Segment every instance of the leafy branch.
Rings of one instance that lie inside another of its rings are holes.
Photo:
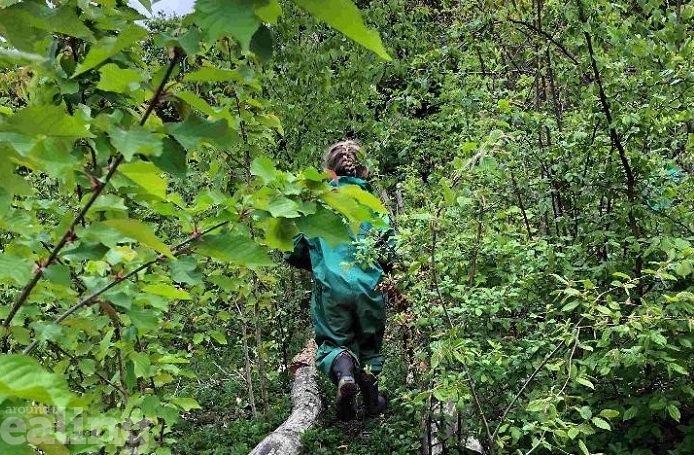
[[[114,280],[78,302],[53,321],[54,324],[59,324],[66,319],[79,310],[94,303],[97,298],[120,283],[127,280],[158,262],[163,260],[167,257],[161,253],[155,258],[146,262],[124,275],[118,277]],[[176,245],[172,250],[173,256],[178,256],[186,252],[186,246],[198,239],[209,233],[227,225],[230,221],[224,221],[194,235]],[[23,354],[29,354],[35,349],[39,342],[38,340],[34,340],[23,350]]]
[[[107,174],[96,186],[89,199],[72,221],[57,244],[52,249],[48,258],[37,267],[31,279],[23,288],[0,327],[7,329],[19,310],[27,301],[32,291],[41,279],[46,268],[50,266],[58,257],[59,253],[74,236],[74,229],[84,218],[103,191],[124,159],[123,155],[119,153],[110,164]],[[148,106],[139,123],[140,127],[144,125],[158,103],[175,66],[183,54],[181,49],[175,48],[163,78],[150,100]],[[5,330],[3,337],[3,352],[8,352],[9,348],[8,342],[9,331]]]

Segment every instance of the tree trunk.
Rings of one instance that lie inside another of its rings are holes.
[[[301,453],[302,447],[300,439],[303,433],[315,423],[322,410],[322,403],[316,379],[318,374],[314,363],[314,356],[317,348],[312,339],[306,346],[301,353],[294,358],[290,367],[290,371],[294,376],[294,380],[291,393],[292,399],[292,413],[284,423],[262,441],[248,455],[291,455]]]

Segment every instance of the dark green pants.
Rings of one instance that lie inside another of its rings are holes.
[[[382,294],[378,291],[362,287],[358,292],[341,292],[330,289],[318,282],[315,287],[312,297],[312,316],[318,348],[315,365],[329,377],[332,363],[337,355],[347,350],[361,368],[368,368],[374,373],[381,372],[384,360],[381,351],[385,326],[385,306]]]

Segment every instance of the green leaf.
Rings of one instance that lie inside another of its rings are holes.
[[[174,286],[163,283],[156,283],[158,284],[149,285],[145,286],[141,291],[162,296],[167,297],[171,299],[182,300],[191,300],[192,296],[187,292]]]
[[[339,187],[339,191],[351,196],[361,204],[366,206],[378,213],[387,213],[385,208],[376,196],[369,192],[364,190],[357,185],[346,185]]]
[[[205,41],[211,44],[220,38],[227,36],[235,38],[241,45],[243,50],[248,50],[251,39],[261,22],[255,11],[256,8],[266,5],[268,1],[258,0],[228,0],[223,2],[216,0],[196,0],[194,11],[189,17],[201,30]]]
[[[31,279],[34,262],[31,259],[19,257],[5,253],[0,252],[0,282],[5,282],[10,281],[17,285],[24,285]]]
[[[299,231],[292,221],[280,218],[272,218],[268,219],[264,227],[265,233],[265,241],[270,248],[277,249],[281,251],[291,251],[294,249],[293,238]]]
[[[119,166],[118,171],[150,194],[165,201],[168,183],[159,176],[161,172],[152,162],[138,161],[126,163]]]
[[[103,66],[100,70],[101,77],[97,85],[97,89],[119,93],[127,93],[138,89],[142,80],[142,74],[137,70],[128,68],[123,69],[115,64],[110,63]]]
[[[345,192],[339,191],[331,191],[322,195],[321,197],[326,203],[346,217],[350,221],[361,221],[370,220],[372,212],[369,208],[359,203],[350,195]]]
[[[314,214],[303,217],[296,220],[296,227],[309,238],[321,237],[329,244],[333,246],[351,241],[347,227],[344,222],[342,217],[320,206]]]
[[[133,325],[137,328],[140,333],[145,333],[153,331],[158,328],[159,318],[155,312],[148,308],[132,308],[126,312]]]
[[[212,331],[210,332],[209,333],[210,337],[212,338],[220,344],[223,345],[227,345],[228,343],[226,336],[222,333],[218,331]]]
[[[590,388],[594,390],[595,388],[592,382],[587,379],[588,378],[583,377],[579,377],[575,379],[576,382]]]
[[[165,137],[162,144],[162,155],[150,157],[151,161],[161,170],[173,176],[181,178],[185,178],[187,174],[187,159],[186,150],[177,142],[168,137]]]
[[[82,121],[76,116],[69,116],[65,110],[58,106],[50,105],[24,107],[0,124],[0,129],[19,133],[31,137],[44,136],[74,138],[94,137],[89,130],[89,126]]]
[[[668,414],[669,414],[671,418],[678,422],[680,422],[681,416],[680,409],[679,411],[678,407],[672,404],[670,404],[666,407]]]
[[[116,150],[122,154],[127,161],[131,161],[136,154],[159,156],[162,152],[163,147],[162,142],[163,135],[154,133],[139,125],[133,125],[130,129],[126,130],[114,127],[109,130],[109,134],[110,140]]]
[[[202,283],[202,274],[198,271],[196,271],[198,264],[195,258],[188,256],[180,256],[170,262],[169,267],[171,274],[171,278],[174,282],[181,283],[185,283],[191,285],[197,285]]]
[[[71,393],[65,380],[61,375],[49,372],[32,357],[18,354],[0,354],[0,395],[21,398],[66,408],[76,397]]]
[[[619,416],[619,411],[611,409],[603,409],[600,413],[599,415],[606,418],[611,419]]]
[[[226,148],[238,142],[239,138],[238,133],[228,127],[227,119],[221,119],[214,121],[209,121],[202,119],[195,114],[189,114],[182,123],[178,123],[168,126],[168,131],[182,146],[188,150],[193,150],[203,143],[212,143],[222,148]]]
[[[596,427],[602,429],[610,431],[611,429],[609,423],[600,417],[594,416],[591,420]]]
[[[278,172],[275,167],[273,161],[266,157],[256,157],[251,164],[251,174],[259,177],[262,179],[264,184],[268,184],[270,182],[274,180]]]
[[[133,362],[135,376],[139,378],[146,378],[150,377],[151,364],[149,356],[145,353],[135,352],[131,352],[129,359]]]
[[[204,236],[201,241],[197,242],[194,249],[199,253],[223,261],[250,267],[261,266],[268,266],[274,264],[265,250],[261,247],[250,237],[250,233],[246,233],[241,230],[219,234]]]
[[[250,50],[258,57],[261,62],[267,62],[272,59],[273,53],[273,43],[272,34],[269,28],[261,24],[253,36],[250,45]]]
[[[72,76],[73,78],[97,66],[106,60],[114,56],[147,36],[149,32],[144,28],[134,24],[129,24],[119,31],[118,36],[108,36],[100,40],[90,48],[90,50],[84,60],[78,64],[76,69]]]
[[[294,200],[281,196],[272,198],[269,202],[267,208],[271,216],[276,218],[280,217],[287,218],[296,218],[301,216],[299,212],[299,206]]]
[[[174,257],[167,245],[157,238],[152,227],[140,221],[132,219],[110,219],[102,223],[107,226],[118,231],[124,235],[143,244],[152,248],[170,258]]]
[[[583,440],[579,440],[578,443],[579,449],[580,449],[582,454],[585,455],[590,455],[590,453],[587,448],[584,441]]]
[[[276,24],[278,19],[282,14],[282,10],[278,0],[269,0],[266,6],[256,7],[256,15],[264,22],[272,24]]]
[[[194,398],[178,397],[172,397],[169,401],[186,412],[187,412],[193,409],[202,409],[198,402]]]
[[[639,414],[639,408],[635,406],[633,406],[626,410],[622,416],[622,420],[626,421],[629,420],[633,419],[635,417]]]
[[[317,18],[325,22],[359,44],[374,52],[385,60],[390,61],[391,59],[383,46],[379,35],[377,31],[369,29],[365,26],[359,10],[351,0],[293,0],[293,2]]]

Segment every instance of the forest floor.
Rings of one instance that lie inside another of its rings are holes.
[[[291,385],[286,374],[273,370],[268,373],[268,410],[263,412],[262,405],[256,397],[257,417],[253,417],[249,404],[243,365],[243,355],[240,347],[222,346],[209,346],[205,354],[196,358],[191,366],[197,377],[178,384],[177,393],[195,398],[203,408],[185,414],[172,431],[176,441],[172,451],[177,455],[247,455],[253,447],[285,420],[291,412],[290,393]],[[421,452],[421,422],[417,412],[400,398],[405,391],[407,370],[397,342],[387,335],[386,346],[387,368],[380,378],[381,388],[389,399],[389,410],[385,415],[375,418],[366,418],[360,406],[357,419],[350,422],[342,422],[336,419],[332,405],[334,386],[326,377],[319,376],[319,385],[324,402],[324,409],[317,423],[303,435],[304,453],[314,455],[329,454],[362,455],[376,454],[407,455]]]

